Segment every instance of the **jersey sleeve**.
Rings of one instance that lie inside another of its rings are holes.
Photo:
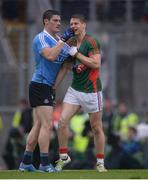
[[[36,44],[37,50],[40,54],[42,52],[42,48],[43,49],[46,47],[51,47],[48,41],[48,40],[47,36],[43,34],[39,34],[36,40]]]
[[[94,38],[89,38],[88,43],[89,48],[88,49],[88,55],[90,56],[94,54],[99,54],[100,52],[100,44],[98,40]]]

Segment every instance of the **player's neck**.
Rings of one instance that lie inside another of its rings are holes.
[[[79,43],[82,42],[83,38],[84,39],[86,32],[84,30],[78,37],[77,35],[77,40]]]
[[[57,37],[56,33],[51,31],[48,29],[44,28],[45,31],[56,39],[57,39]]]

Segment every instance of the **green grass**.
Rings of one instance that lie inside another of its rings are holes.
[[[0,179],[148,179],[148,170],[108,170],[108,172],[102,173],[100,173],[94,170],[66,170],[62,172],[58,173],[43,173],[35,172],[37,173],[23,172],[6,170],[4,171],[0,171]]]

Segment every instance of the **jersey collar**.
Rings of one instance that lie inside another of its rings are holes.
[[[49,36],[54,40],[57,42],[59,40],[57,40],[50,34],[44,29],[43,32]],[[56,35],[58,39],[60,39],[59,36]]]

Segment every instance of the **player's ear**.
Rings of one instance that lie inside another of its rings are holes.
[[[86,27],[86,23],[84,21],[83,25],[85,29]]]
[[[44,19],[44,23],[45,25],[50,21],[48,19]]]

